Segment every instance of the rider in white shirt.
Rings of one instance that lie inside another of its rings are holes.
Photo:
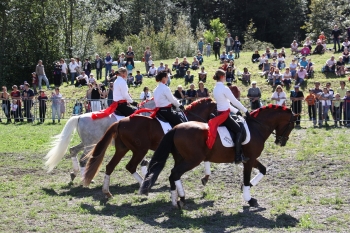
[[[118,74],[117,78],[114,82],[113,87],[113,100],[114,102],[118,102],[118,107],[117,107],[115,112],[119,112],[124,116],[130,116],[136,109],[129,105],[132,103],[135,103],[130,96],[128,90],[128,86],[126,81],[127,77],[127,72],[126,68],[122,67],[118,69]]]
[[[216,85],[213,91],[213,96],[217,104],[217,110],[219,115],[225,112],[230,109],[232,109],[230,103],[245,113],[248,118],[251,115],[248,111],[235,97],[232,93],[230,89],[224,85],[226,75],[225,71],[220,69],[216,71],[216,72],[213,78],[217,81]],[[230,132],[235,134],[235,137],[231,137],[235,139],[235,163],[237,164],[241,162],[245,163],[250,159],[245,157],[242,153],[241,146],[242,138],[242,134],[241,129],[238,123],[231,118],[230,113],[227,118],[222,125],[225,125]],[[238,111],[237,115],[242,115]]]
[[[157,114],[168,120],[171,126],[173,127],[178,124],[182,123],[182,121],[179,116],[172,111],[172,105],[174,105],[175,106],[177,111],[180,111],[180,109],[185,109],[173,95],[169,87],[166,85],[168,80],[168,76],[166,71],[162,71],[158,73],[156,77],[156,81],[158,82],[158,86],[155,88],[153,93],[155,104],[158,109]]]

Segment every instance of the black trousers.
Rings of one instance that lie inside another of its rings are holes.
[[[132,114],[136,111],[136,109],[126,103],[119,103],[117,108],[116,111],[116,112],[120,112],[123,116],[127,116],[126,117],[131,115]]]
[[[44,122],[45,120],[46,110],[46,106],[39,106],[39,118],[40,122]]]
[[[172,111],[171,107],[163,107],[165,108],[160,108],[157,113],[157,115],[159,115],[166,119],[170,124],[173,127],[181,123],[182,123],[182,121],[178,115],[174,112]]]
[[[214,50],[215,59],[220,58],[220,49],[216,50]]]
[[[222,125],[226,126],[228,130],[234,133],[240,133],[241,131],[241,129],[238,123],[229,115],[225,121],[224,121]]]

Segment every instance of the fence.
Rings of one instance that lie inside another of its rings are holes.
[[[79,104],[82,108],[82,113],[89,112],[91,108],[89,104],[89,100],[85,99],[62,99],[61,115],[61,119],[67,119],[74,115],[79,115],[74,113],[74,107]],[[315,115],[311,117],[318,123],[327,115],[329,120],[333,121],[331,109],[327,109],[327,113],[323,114],[324,110],[321,104],[316,103],[314,111],[315,111]],[[39,111],[39,100],[33,100],[33,103],[30,109],[30,112],[32,116],[33,122],[40,120]],[[305,101],[302,101],[301,121],[310,121],[308,111],[308,106]],[[45,116],[46,120],[52,120],[52,101],[48,100],[46,103],[47,106]],[[252,110],[251,107],[250,102],[248,98],[241,98],[241,102],[247,109]],[[260,101],[262,105],[275,104],[275,100],[265,99],[261,99]],[[0,113],[0,119],[5,120],[7,119],[5,114],[3,110]],[[108,100],[102,100],[102,109],[106,108]],[[25,112],[24,107],[22,102],[22,109],[21,109],[24,120],[26,120]],[[286,102],[286,107],[292,108],[291,107],[292,102],[287,99]],[[143,100],[137,99],[135,100],[140,102]],[[340,119],[346,119],[341,116]],[[344,110],[341,111],[344,113]]]

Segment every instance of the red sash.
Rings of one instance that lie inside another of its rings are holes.
[[[101,110],[102,111],[92,113],[92,119],[94,120],[103,118],[107,117],[114,112],[117,108],[119,103],[125,103],[128,101],[124,100],[119,100],[121,101],[114,101],[107,109]]]
[[[153,109],[150,109],[146,108],[140,109],[136,111],[131,115],[130,114],[130,118],[136,116],[134,115],[140,114],[146,112],[151,112],[153,113],[149,116],[152,118],[155,118],[156,114],[159,110],[161,108],[157,107]],[[165,108],[173,106],[171,104],[167,106],[165,106]]]
[[[206,143],[209,149],[213,149],[212,148],[215,142],[217,135],[217,130],[218,126],[224,122],[226,120],[230,113],[230,112],[229,108],[228,110],[224,111],[218,116],[210,120],[209,119],[208,125],[209,129],[208,130],[208,137]]]

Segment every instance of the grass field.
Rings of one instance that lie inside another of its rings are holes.
[[[64,159],[52,173],[47,174],[43,167],[43,158],[50,147],[51,137],[59,133],[64,125],[65,121],[61,124],[53,125],[46,123],[42,125],[30,124],[6,125],[0,123],[0,129],[2,137],[0,145],[0,232],[238,232],[347,232],[350,227],[350,201],[349,197],[350,187],[350,130],[346,128],[303,128],[292,132],[286,147],[278,147],[273,143],[274,137],[269,138],[260,159],[267,168],[267,174],[257,187],[252,188],[252,196],[258,199],[260,208],[250,208],[242,199],[240,188],[242,180],[242,167],[231,164],[213,164],[211,180],[204,188],[199,180],[203,174],[203,166],[199,166],[182,177],[187,199],[187,209],[181,211],[171,208],[168,177],[173,164],[171,157],[148,198],[137,195],[138,185],[124,167],[130,159],[130,153],[122,160],[111,177],[111,191],[115,198],[106,200],[101,191],[105,167],[112,154],[112,148],[108,151],[101,171],[90,188],[83,188],[78,180],[70,184],[71,159]],[[255,74],[252,80],[256,80],[263,91],[263,97],[269,98],[272,90],[257,74],[256,65],[251,65],[250,60],[251,53],[242,53],[236,64],[240,71],[246,65]],[[319,80],[323,84],[329,80],[335,90],[339,85],[339,81],[346,78],[328,77],[318,71],[332,53],[328,53],[322,56],[311,56],[316,65],[315,80]],[[62,92],[67,97],[83,97],[86,88],[63,87]],[[211,76],[219,64],[212,58],[206,59],[204,65]],[[152,78],[144,80],[151,90],[157,85]],[[170,88],[175,89],[178,84],[184,84],[182,79],[174,79]],[[141,88],[131,88],[131,94],[138,97]],[[248,87],[238,83],[242,93],[246,93]],[[79,137],[75,135],[70,145],[79,143]],[[207,87],[212,90],[214,83],[209,77]],[[137,63],[137,68],[144,70],[143,64]],[[304,121],[302,126],[310,126],[310,122]],[[173,60],[163,61],[171,65]],[[152,157],[150,151],[146,158]]]

